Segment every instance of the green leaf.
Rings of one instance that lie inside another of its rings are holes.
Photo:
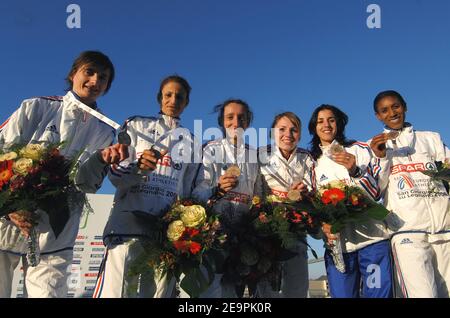
[[[8,200],[10,195],[10,192],[6,190],[1,192],[0,193],[0,217],[4,215],[8,214],[12,211],[2,210],[2,208]]]
[[[334,234],[341,232],[341,231],[344,226],[345,225],[341,222],[337,221],[338,222],[333,223],[331,227],[331,233]]]
[[[209,286],[207,278],[205,276],[199,268],[192,268],[188,271],[183,273],[186,275],[184,277],[180,282],[180,286],[191,298],[195,298],[199,297],[202,292],[206,290]]]
[[[379,204],[375,204],[375,205],[371,207],[367,210],[366,211],[367,214],[370,218],[381,221],[389,214],[389,210],[386,209],[383,205]]]

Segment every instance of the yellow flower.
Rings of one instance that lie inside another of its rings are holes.
[[[9,152],[0,156],[0,161],[12,160],[16,159],[18,155],[16,154],[18,153],[13,152]]]
[[[185,229],[185,227],[182,221],[178,220],[176,220],[169,224],[167,232],[167,236],[170,241],[177,241],[182,235]]]
[[[44,148],[42,145],[38,144],[28,144],[28,145],[21,149],[20,151],[20,155],[24,158],[32,159],[32,160],[36,161],[40,159],[44,150]]]
[[[255,205],[257,205],[261,203],[261,200],[259,196],[254,196],[252,200],[252,204]]]
[[[203,223],[206,219],[206,212],[204,208],[202,206],[198,205],[191,205],[193,206],[188,206],[184,208],[182,212],[180,217],[182,221],[186,227],[195,227]]]
[[[345,190],[346,185],[343,181],[339,180],[334,180],[332,181],[328,184],[330,188],[336,188],[341,190]]]
[[[18,174],[25,175],[26,175],[29,169],[30,168],[31,168],[33,164],[33,160],[28,158],[21,158],[13,163],[13,171]]]

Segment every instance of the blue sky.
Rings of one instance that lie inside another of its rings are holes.
[[[213,106],[230,97],[246,99],[255,112],[254,128],[269,127],[275,114],[284,111],[295,111],[304,124],[301,146],[306,148],[310,138],[305,128],[314,108],[324,102],[338,106],[351,117],[346,133],[349,137],[363,141],[382,131],[382,126],[373,115],[372,102],[377,93],[386,89],[397,89],[408,102],[407,118],[417,129],[438,131],[446,142],[450,140],[449,116],[450,84],[450,5],[449,0],[304,0],[148,0],[35,1],[29,0],[1,0],[0,5],[0,60],[3,77],[0,87],[1,105],[0,122],[4,121],[19,105],[23,99],[35,96],[64,94],[64,79],[74,58],[83,50],[92,49],[100,50],[109,55],[116,67],[117,76],[109,93],[99,100],[99,105],[110,118],[121,123],[130,115],[154,115],[158,110],[155,96],[161,79],[167,75],[177,73],[188,79],[192,87],[191,102],[182,119],[183,126],[193,129],[193,119],[202,119],[204,128],[215,126],[216,116],[211,113]],[[381,29],[369,29],[366,24],[368,4],[377,3],[381,9]],[[81,29],[68,29],[66,8],[73,2],[81,7]],[[311,276],[316,277],[324,270],[323,263],[311,266]],[[113,193],[113,188],[107,181],[100,193]],[[322,255],[321,243],[315,240],[312,245]]]

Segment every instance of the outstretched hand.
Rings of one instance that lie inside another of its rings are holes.
[[[109,147],[105,148],[101,151],[101,157],[104,163],[107,164],[117,164],[129,157],[128,149],[127,145],[117,143]]]

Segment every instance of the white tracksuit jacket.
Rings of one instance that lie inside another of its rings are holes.
[[[203,151],[203,163],[200,168],[196,182],[196,186],[193,192],[193,196],[199,200],[205,202],[213,195],[214,188],[218,186],[218,182],[221,175],[223,175],[228,167],[235,164],[240,168],[241,174],[238,180],[238,185],[214,204],[214,211],[220,214],[224,223],[231,226],[239,222],[243,213],[247,213],[253,196],[255,193],[255,186],[259,173],[257,159],[257,151],[247,145],[242,144],[237,148],[225,139],[219,139],[206,144]]]
[[[307,187],[309,191],[313,190],[314,180],[314,161],[308,151],[298,147],[296,151],[287,161],[282,155],[278,147],[273,150],[270,145],[258,149],[260,162],[260,171],[262,178],[264,192],[270,191],[265,195],[273,194],[281,198],[287,198],[287,194],[290,188],[295,182],[302,181]],[[267,153],[267,158],[262,158],[266,155]]]
[[[450,212],[449,196],[441,182],[434,182],[434,186],[430,186],[430,177],[420,172],[424,170],[435,170],[435,161],[444,161],[450,159],[450,151],[444,144],[438,133],[425,131],[415,131],[412,126],[408,124],[396,139],[396,146],[391,140],[387,142],[387,157],[377,160],[382,168],[374,171],[374,175],[378,178],[383,196],[384,203],[389,210],[394,212],[394,216],[388,219],[389,228],[396,233],[407,231],[420,231],[432,234],[447,232],[450,239]],[[386,133],[390,129],[385,129]]]
[[[19,109],[0,127],[0,147],[7,148],[9,144],[16,143],[23,144],[35,142],[43,142],[56,143],[67,141],[66,146],[61,150],[61,154],[68,157],[76,155],[79,151],[85,149],[80,159],[82,162],[98,149],[109,146],[114,139],[115,130],[95,117],[87,113],[71,103],[76,97],[72,92],[68,92],[64,97],[41,97],[24,100]],[[56,239],[50,227],[47,216],[43,211],[39,211],[40,219],[37,229],[40,234],[39,240],[41,253],[50,253],[64,249],[72,249],[74,244],[78,230],[82,207],[73,207],[70,213],[70,218],[61,234]],[[0,250],[25,254],[26,250],[24,244],[12,244],[18,237],[17,228],[9,221],[0,219]],[[78,200],[84,200],[84,194],[80,193]]]
[[[345,147],[345,151],[352,154],[356,157],[356,164],[361,170],[363,174],[360,178],[354,178],[350,177],[348,171],[344,166],[337,163],[330,159],[329,150],[330,146],[325,147],[321,147],[323,153],[318,159],[315,169],[316,187],[324,186],[334,180],[341,180],[349,185],[357,186],[363,189],[370,197],[376,201],[380,198],[380,192],[376,181],[372,175],[372,171],[379,169],[379,166],[374,166],[374,162],[371,162],[372,158],[371,151],[366,143],[356,142],[349,147]],[[385,223],[372,220],[367,223],[356,225],[347,225],[340,235],[343,252],[352,252],[369,245],[389,238]]]
[[[380,169],[373,170],[373,175],[377,177],[381,188],[385,205],[392,213],[387,219],[389,230],[393,232],[391,240],[392,250],[397,271],[398,281],[404,297],[449,297],[450,275],[449,265],[450,261],[449,251],[450,243],[450,212],[449,195],[441,181],[433,181],[420,171],[429,170],[434,170],[436,161],[444,162],[450,158],[450,151],[443,143],[438,133],[425,131],[415,131],[411,125],[407,123],[395,141],[388,141],[386,145],[387,149],[385,158],[375,160],[380,164]]]
[[[108,238],[116,236],[128,237],[145,236],[151,235],[144,219],[137,215],[148,214],[159,217],[179,198],[189,197],[193,186],[195,177],[198,171],[199,164],[193,162],[193,137],[187,129],[180,127],[178,119],[162,114],[158,117],[130,117],[123,126],[131,138],[131,145],[129,149],[129,157],[118,165],[111,166],[108,173],[108,177],[116,189],[112,210],[104,231],[104,240],[107,245]],[[92,191],[101,183],[104,175],[102,167],[104,166],[97,156],[92,156],[80,169],[78,183],[83,184],[80,188]],[[152,147],[157,150],[170,150],[159,162],[155,171],[149,172],[137,173],[137,162],[143,151]],[[88,182],[89,178],[95,182]]]

